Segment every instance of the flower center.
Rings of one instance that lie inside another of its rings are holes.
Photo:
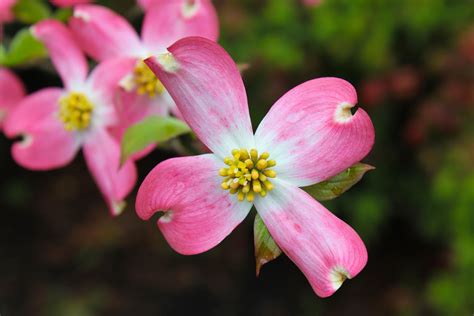
[[[68,131],[83,130],[89,127],[94,106],[90,101],[85,94],[77,92],[72,92],[67,95],[60,98],[59,102],[60,108],[59,113],[59,117],[64,124],[64,128]]]
[[[273,185],[268,179],[276,177],[276,172],[270,168],[276,165],[276,160],[268,160],[270,154],[264,151],[259,157],[257,149],[246,150],[248,149],[234,149],[232,152],[232,157],[226,157],[223,162],[230,167],[226,168],[220,168],[219,173],[224,179],[221,185],[222,189],[227,190],[232,194],[237,194],[238,200],[243,201],[245,197],[251,203],[254,199],[255,194],[260,194],[260,196],[265,197],[268,191],[273,190]]]
[[[140,60],[137,64],[133,72],[133,86],[139,95],[143,95],[147,94],[151,99],[157,95],[161,95],[165,89],[163,85],[159,80],[144,62]]]

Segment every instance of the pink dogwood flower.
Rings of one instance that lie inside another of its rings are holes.
[[[368,114],[360,108],[353,115],[350,110],[357,102],[356,92],[350,83],[338,78],[321,78],[306,82],[289,91],[275,103],[254,134],[252,128],[244,85],[236,65],[229,55],[218,44],[203,38],[193,37],[180,40],[168,48],[169,52],[152,57],[145,61],[165,86],[175,101],[184,119],[200,139],[213,153],[190,157],[173,158],[158,164],[145,179],[138,192],[135,211],[142,220],[149,220],[158,210],[164,213],[156,223],[173,249],[182,254],[196,254],[209,250],[221,242],[247,215],[253,204],[277,244],[306,276],[317,295],[325,297],[334,293],[345,279],[355,277],[367,263],[367,253],[364,244],[355,231],[300,188],[328,179],[349,167],[367,155],[374,143],[374,129]]]
[[[4,126],[5,134],[9,137],[23,136],[23,140],[13,144],[12,154],[16,162],[26,168],[34,170],[48,170],[65,166],[73,160],[80,148],[82,148],[86,163],[105,199],[112,214],[117,215],[122,211],[124,198],[132,189],[136,180],[136,172],[134,164],[129,162],[119,169],[120,144],[110,133],[109,129],[119,123],[113,104],[114,93],[117,83],[134,64],[133,59],[114,59],[100,64],[88,75],[87,60],[74,41],[72,35],[65,25],[53,20],[45,20],[32,27],[33,35],[47,47],[53,63],[63,82],[64,88],[45,88],[26,97],[10,114]]]
[[[24,98],[25,94],[25,89],[23,84],[19,78],[15,74],[9,70],[5,68],[0,67],[0,130],[2,127],[3,123],[6,119],[10,111]]]
[[[117,105],[123,121],[128,121],[130,125],[137,122],[150,115],[167,116],[171,110],[177,117],[176,107],[173,101],[160,82],[143,62],[146,57],[166,51],[166,47],[181,38],[194,35],[216,40],[218,36],[218,21],[216,12],[210,0],[178,0],[174,1],[162,0],[151,1],[146,11],[140,38],[132,27],[123,17],[104,7],[92,5],[77,6],[74,11],[74,16],[70,21],[70,25],[78,41],[86,52],[95,59],[101,61],[120,56],[132,57],[136,59],[135,69],[122,78],[121,85],[125,91],[118,100],[122,102]]]
[[[306,6],[310,7],[314,7],[318,6],[322,4],[323,0],[302,0],[303,4]]]
[[[12,11],[13,7],[15,4],[17,0],[0,0],[0,30],[2,24],[7,22],[11,22],[14,18],[14,15]]]

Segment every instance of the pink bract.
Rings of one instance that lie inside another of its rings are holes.
[[[0,29],[2,24],[6,22],[11,22],[14,18],[14,13],[13,15],[12,9],[17,0],[0,0]],[[0,38],[1,40],[1,36],[0,34]]]
[[[119,140],[112,136],[108,130],[120,124],[113,103],[117,82],[134,66],[134,60],[129,58],[112,59],[98,65],[89,75],[85,57],[76,44],[69,30],[62,24],[53,20],[45,20],[33,26],[32,31],[34,36],[46,45],[52,61],[64,84],[64,88],[46,88],[25,97],[11,113],[5,125],[5,134],[11,138],[22,136],[24,140],[13,143],[12,154],[16,162],[26,168],[34,170],[48,170],[65,166],[73,160],[80,148],[83,148],[87,164],[113,215],[118,215],[123,208],[123,200],[132,189],[136,180],[136,171],[133,162],[128,162],[120,169],[119,164]],[[78,93],[85,96],[93,106],[89,125],[84,129],[68,130],[59,115],[60,106],[59,102],[61,98],[68,97],[72,93]]]
[[[25,89],[20,79],[11,71],[5,68],[0,67],[0,129],[2,128],[3,122],[7,119],[8,115],[17,105],[25,96]]]
[[[354,278],[367,263],[367,252],[363,242],[354,230],[299,188],[325,180],[346,169],[366,156],[374,144],[374,129],[368,114],[360,108],[353,115],[350,110],[357,102],[355,90],[348,82],[337,78],[323,78],[311,80],[291,90],[278,100],[253,134],[248,109],[246,92],[236,65],[229,55],[218,44],[203,38],[192,37],[180,40],[168,48],[169,52],[149,58],[146,62],[168,90],[185,120],[198,136],[214,153],[194,157],[176,158],[161,163],[152,170],[140,187],[136,203],[138,217],[147,220],[159,210],[165,213],[158,221],[158,226],[171,246],[182,254],[195,254],[211,249],[226,237],[244,218],[254,205],[280,248],[303,272],[317,295],[327,297],[334,293],[346,278]],[[255,148],[260,152],[267,151],[277,162],[275,169],[278,176],[272,180],[274,187],[265,197],[256,196],[253,203],[246,200],[241,201],[221,188],[219,170],[225,166],[224,157],[230,156],[233,148]]]

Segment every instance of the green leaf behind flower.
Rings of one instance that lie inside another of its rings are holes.
[[[182,121],[172,117],[165,117],[151,116],[127,129],[122,140],[121,149],[121,165],[132,155],[148,147],[149,145],[167,141],[173,138],[191,131],[187,124]]]
[[[33,37],[32,33],[28,28],[24,28],[18,32],[12,40],[8,48],[3,48],[0,54],[0,65],[9,66],[9,67],[21,65],[39,58],[47,57],[47,51],[43,44]]]
[[[361,180],[364,174],[368,171],[375,169],[375,167],[362,163],[356,163],[356,164],[335,176],[325,181],[303,188],[303,189],[317,200],[320,201],[324,201],[333,199],[339,196],[351,188],[355,184]]]
[[[256,275],[258,276],[263,265],[275,259],[280,256],[282,252],[271,236],[268,230],[263,221],[257,212],[254,223],[254,243],[255,247],[256,269]]]
[[[16,18],[21,22],[28,24],[33,24],[38,22],[51,16],[51,11],[47,3],[41,0],[19,0],[15,5],[13,9]]]

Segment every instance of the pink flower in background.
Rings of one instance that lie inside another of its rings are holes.
[[[321,297],[329,296],[337,290],[345,279],[355,277],[367,263],[367,253],[364,244],[355,231],[300,188],[323,181],[341,172],[366,156],[374,144],[374,129],[368,114],[360,108],[353,115],[350,110],[357,102],[356,92],[350,83],[338,78],[322,78],[305,82],[288,92],[275,103],[254,134],[250,119],[245,88],[236,65],[230,57],[218,44],[203,38],[194,37],[180,40],[168,48],[169,52],[152,57],[145,61],[169,91],[184,119],[213,154],[169,159],[157,165],[145,179],[139,190],[136,202],[136,210],[139,217],[147,221],[158,211],[164,212],[157,224],[172,248],[183,254],[196,254],[209,250],[221,242],[247,215],[253,204],[278,245],[306,276],[314,290]]]
[[[99,64],[88,77],[87,60],[74,41],[70,32],[63,24],[53,20],[45,20],[33,26],[32,31],[35,37],[44,43],[64,84],[64,88],[45,88],[26,97],[10,114],[4,126],[4,132],[9,137],[23,136],[23,140],[15,143],[12,148],[12,154],[16,162],[26,168],[34,170],[47,170],[65,166],[73,160],[80,148],[82,148],[87,165],[104,196],[113,215],[118,215],[124,206],[123,200],[133,187],[136,180],[136,172],[134,164],[129,162],[119,169],[120,148],[118,140],[111,136],[109,129],[118,123],[112,100],[117,83],[134,65],[134,59],[115,59]]]
[[[0,67],[0,128],[1,130],[4,121],[7,117],[10,111],[24,98],[25,94],[25,89],[22,82],[14,73],[9,70],[5,68]]]
[[[0,0],[0,25],[6,22],[10,22],[14,19],[14,15],[13,14],[12,9],[17,0]]]
[[[152,55],[166,51],[166,47],[181,38],[194,35],[216,40],[218,36],[218,21],[216,12],[210,0],[199,0],[195,1],[183,0],[172,1],[164,0],[156,0],[147,8],[140,38],[130,24],[123,17],[104,7],[92,5],[77,6],[70,21],[70,25],[76,38],[86,52],[95,59],[101,61],[120,56],[134,57],[136,61],[135,69],[122,78],[121,84],[125,92],[119,100],[118,108],[124,121],[128,121],[129,125],[137,122],[150,115],[168,116],[170,110],[179,117],[174,102],[161,84],[142,60]],[[123,133],[124,129],[118,133]]]
[[[304,5],[308,6],[309,7],[314,7],[318,6],[322,4],[323,0],[302,0]]]
[[[93,2],[93,0],[50,0],[51,3],[57,6],[62,7],[69,7],[81,4],[85,4]]]

